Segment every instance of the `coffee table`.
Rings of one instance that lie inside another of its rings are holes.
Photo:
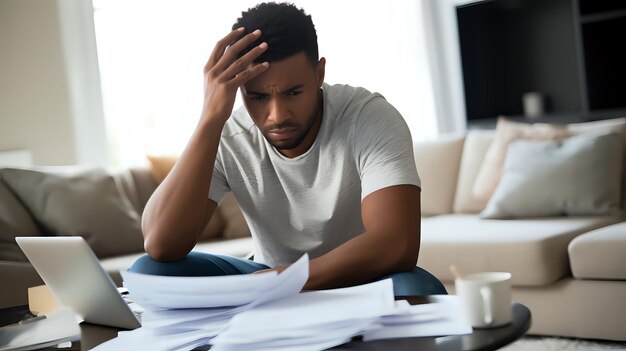
[[[520,303],[512,302],[513,319],[511,324],[502,327],[489,329],[474,329],[471,334],[433,337],[428,337],[393,339],[380,340],[365,342],[354,340],[348,343],[331,349],[337,351],[343,350],[376,351],[383,351],[387,350],[400,351],[463,351],[496,350],[517,340],[527,332],[531,325],[531,314],[528,308]],[[424,296],[406,296],[395,298],[408,300],[412,304],[421,304],[429,302],[429,298]]]
[[[527,332],[531,324],[531,314],[528,308],[522,304],[514,302],[512,306],[513,310],[513,320],[511,324],[502,327],[490,329],[474,329],[471,334],[434,337],[392,339],[364,342],[358,339],[330,349],[336,351],[347,350],[372,351],[431,351],[455,351],[496,350],[518,339]],[[53,350],[57,351],[64,350],[72,351],[79,350],[88,350],[103,342],[115,337],[120,329],[86,323],[80,324],[81,332],[81,341],[73,343],[71,347],[62,349],[56,348],[48,348],[42,350]],[[0,310],[0,326],[17,322],[28,313],[28,306],[24,305]],[[408,300],[412,304],[418,304],[429,303],[429,298],[425,296],[406,296],[396,298]]]

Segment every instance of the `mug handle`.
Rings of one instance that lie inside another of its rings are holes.
[[[487,325],[491,325],[493,322],[493,310],[492,306],[493,298],[493,294],[492,290],[488,287],[485,286],[480,289],[480,294],[482,298],[484,314],[484,321]]]

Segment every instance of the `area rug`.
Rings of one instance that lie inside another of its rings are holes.
[[[589,340],[565,338],[553,337],[525,336],[519,340],[501,349],[504,351],[585,351],[608,350],[626,350],[626,343],[613,342],[607,341]]]

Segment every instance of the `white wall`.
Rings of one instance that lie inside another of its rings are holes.
[[[96,27],[108,136],[111,141],[110,160],[113,165],[125,167],[145,162],[145,154],[179,154],[186,144],[196,125],[202,105],[202,79],[201,70],[216,41],[222,37],[242,11],[256,4],[261,0],[223,0],[216,9],[212,1],[188,0],[181,2],[174,0],[99,0],[94,2]],[[290,0],[311,15],[317,31],[320,53],[327,60],[325,81],[330,84],[340,83],[363,87],[381,93],[404,117],[415,141],[435,137],[438,131],[435,113],[431,74],[428,65],[428,50],[424,50],[426,41],[421,0]]]
[[[432,79],[437,120],[437,126],[439,134],[462,132],[467,129],[463,81],[458,34],[458,28],[456,16],[456,6],[475,2],[479,0],[421,0],[423,4],[426,35],[428,39],[429,63]]]
[[[91,0],[0,0],[0,150],[29,149],[33,156],[33,163],[37,165],[93,164],[107,166],[107,142],[103,112]],[[423,12],[424,23],[398,22],[418,26],[418,37],[399,41],[414,44],[424,42],[432,49],[425,52],[420,50],[410,59],[429,62],[421,72],[404,72],[391,77],[410,75],[412,80],[418,78],[423,83],[410,86],[421,99],[409,101],[393,101],[400,110],[419,104],[420,113],[407,113],[407,117],[417,139],[441,133],[464,129],[464,107],[460,74],[455,38],[456,24],[448,29],[455,3],[463,0],[420,0],[415,6],[415,11]],[[431,124],[435,113],[438,119],[436,127]],[[392,101],[394,92],[385,92]],[[414,32],[406,29],[400,32]]]
[[[84,25],[74,26],[75,22],[77,12],[92,8],[89,0],[76,1],[72,0],[0,0],[0,150],[31,149],[34,165],[106,164],[105,141],[99,93],[94,93],[94,86],[99,87],[96,60],[95,79],[93,61],[95,57],[95,43],[91,49],[88,44],[78,38],[82,35],[90,36]],[[69,33],[75,31],[72,37]]]

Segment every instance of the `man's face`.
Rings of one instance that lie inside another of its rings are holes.
[[[314,142],[321,124],[322,114],[320,103],[321,97],[319,90],[323,82],[325,60],[322,58],[315,68],[303,52],[279,61],[272,62],[267,70],[244,85],[241,89],[244,105],[255,123],[266,139],[280,152],[284,155],[291,158],[298,156],[306,152]]]

